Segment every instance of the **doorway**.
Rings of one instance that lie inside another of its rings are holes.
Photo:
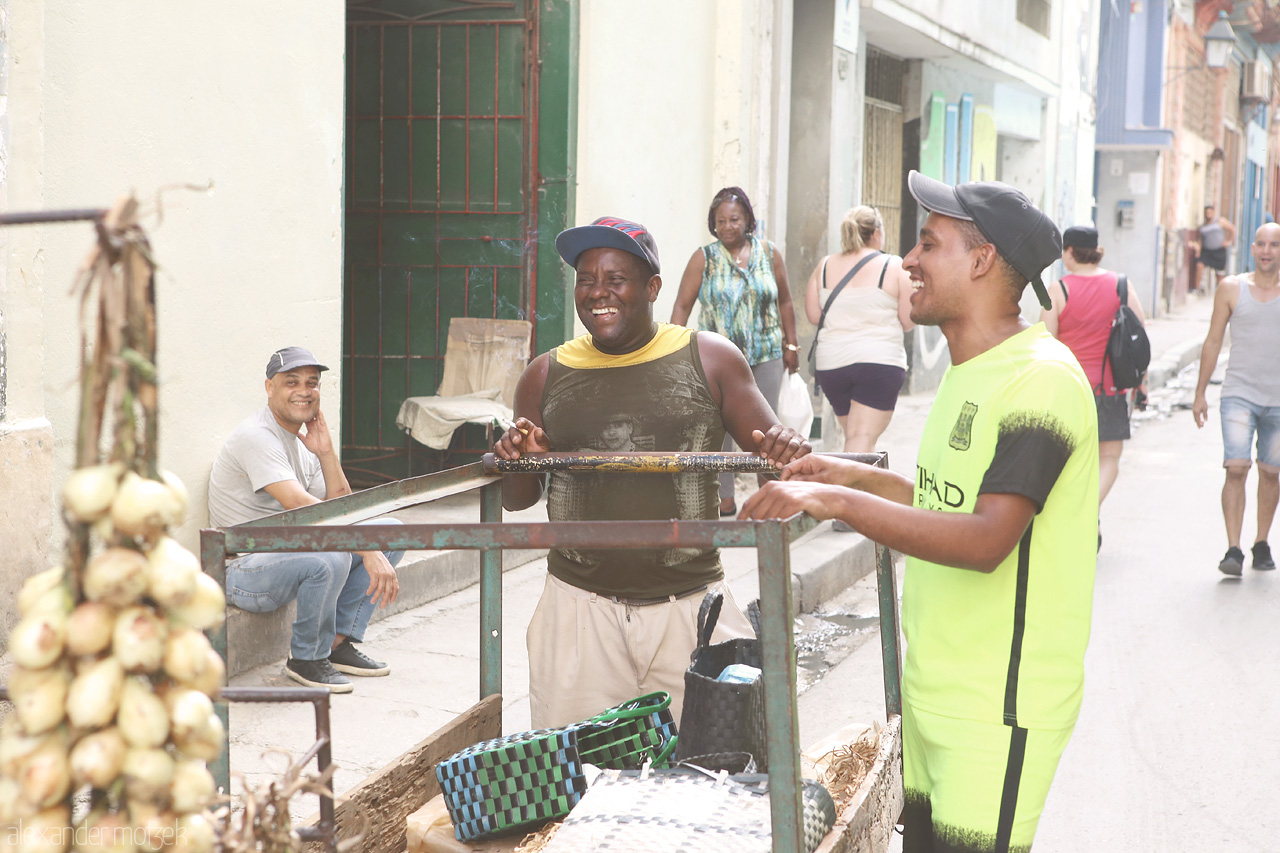
[[[441,381],[449,321],[455,317],[532,319],[538,312],[539,171],[537,157],[539,121],[539,3],[534,0],[349,0],[347,7],[343,389],[342,459],[349,478],[364,485],[409,476],[465,461],[486,450],[483,427],[460,428],[446,456],[420,446],[396,426],[396,417],[406,397],[434,395]],[[535,324],[533,352],[560,343],[544,324]]]

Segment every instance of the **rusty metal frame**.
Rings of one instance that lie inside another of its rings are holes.
[[[235,552],[290,552],[469,549],[481,551],[480,598],[480,698],[501,692],[502,549],[509,548],[604,548],[755,547],[758,554],[765,705],[769,720],[767,750],[769,755],[773,844],[774,853],[799,853],[803,848],[796,676],[790,560],[790,542],[817,526],[814,519],[802,513],[785,520],[735,521],[502,522],[501,472],[539,472],[549,470],[620,470],[656,473],[696,470],[759,472],[772,471],[765,462],[749,454],[626,453],[622,454],[546,454],[510,463],[487,454],[483,462],[401,481],[228,528],[201,530],[201,559],[205,571],[223,581],[226,556]],[[897,595],[890,550],[876,545],[886,709],[889,717],[901,714],[901,658],[898,640]],[[396,509],[479,488],[482,520],[477,524],[354,524]],[[887,454],[829,454],[887,468]],[[225,628],[214,638],[215,646],[226,657]],[[225,781],[230,767],[219,765]]]
[[[25,212],[12,212],[0,213],[0,226],[31,224],[56,223],[77,221],[100,220],[106,216],[109,210],[105,208],[85,208],[83,209],[68,209]]]
[[[236,687],[226,686],[221,692],[219,703],[223,710],[229,702],[257,703],[310,702],[313,706],[316,725],[316,740],[304,755],[296,760],[295,764],[305,764],[314,756],[317,761],[317,767],[322,779],[332,762],[332,740],[330,727],[329,704],[330,694],[327,689],[310,687]],[[337,851],[336,827],[331,779],[327,784],[330,794],[320,794],[320,819],[316,825],[295,828],[301,840],[323,843],[328,851]],[[229,755],[229,728],[228,733],[227,755]]]

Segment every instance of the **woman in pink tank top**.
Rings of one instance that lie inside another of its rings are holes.
[[[1104,356],[1114,316],[1120,305],[1117,289],[1118,275],[1099,266],[1104,250],[1098,247],[1098,231],[1091,226],[1074,226],[1064,230],[1062,259],[1068,273],[1056,286],[1049,288],[1053,308],[1042,312],[1041,318],[1048,330],[1072,350],[1094,390],[1099,420],[1099,470],[1100,502],[1105,499],[1116,479],[1124,441],[1131,437],[1127,394],[1115,388],[1109,364],[1104,365]],[[1145,322],[1141,304],[1133,287],[1128,287],[1128,303],[1140,319]]]

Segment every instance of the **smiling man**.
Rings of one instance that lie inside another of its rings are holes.
[[[1218,568],[1229,576],[1241,576],[1245,557],[1240,545],[1246,502],[1246,479],[1256,450],[1258,466],[1256,538],[1251,550],[1251,565],[1254,570],[1275,570],[1275,563],[1267,540],[1280,497],[1280,347],[1280,235],[1280,225],[1268,222],[1257,229],[1252,247],[1256,270],[1224,279],[1215,294],[1210,326],[1202,350],[1192,411],[1197,427],[1205,426],[1208,410],[1206,391],[1215,370],[1227,329],[1231,331],[1231,356],[1221,390],[1220,413],[1226,475],[1221,500],[1229,547]]]
[[[908,189],[929,215],[903,266],[912,279],[911,321],[941,327],[953,359],[926,422],[913,481],[892,471],[814,455],[787,465],[781,482],[767,484],[742,510],[748,518],[786,517],[802,509],[819,518],[840,518],[870,538],[907,554],[902,610],[907,646],[903,680],[904,852],[913,853],[1028,851],[1051,783],[1080,709],[1094,575],[1098,477],[1097,417],[1091,388],[1074,356],[1040,324],[1031,327],[1021,317],[1019,298],[1030,281],[1043,307],[1051,305],[1040,275],[1062,252],[1059,231],[1019,190],[998,182],[974,182],[951,187],[911,171]]]
[[[299,683],[345,694],[354,688],[346,675],[381,676],[390,673],[387,664],[372,660],[353,645],[362,641],[374,607],[395,602],[399,585],[394,568],[404,553],[371,551],[347,553],[251,553],[231,560],[226,567],[227,603],[251,612],[272,611],[297,599],[297,612],[285,674]],[[223,528],[351,493],[321,409],[321,372],[329,369],[302,347],[286,347],[272,353],[266,367],[266,405],[237,426],[224,443],[211,472],[208,497],[210,525]],[[378,519],[379,523],[396,523],[394,519]]]
[[[765,401],[741,352],[722,335],[653,322],[653,306],[662,285],[656,244],[646,228],[634,222],[608,217],[562,232],[555,242],[562,259],[576,270],[574,296],[577,313],[588,333],[534,359],[521,377],[515,393],[516,426],[499,438],[494,451],[507,460],[538,452],[618,448],[619,423],[629,424],[629,445],[657,451],[718,451],[727,430],[742,447],[750,447],[779,466],[810,451],[807,440],[780,424]],[[680,720],[684,672],[696,644],[697,610],[707,590],[722,589],[726,599],[714,640],[752,635],[750,626],[725,584],[717,549],[579,551],[553,548],[548,555],[548,577],[528,632],[531,718],[535,728],[568,724],[645,693],[661,689],[671,693],[673,718]],[[547,487],[550,520],[718,519],[718,483],[714,473],[584,475],[554,471]],[[509,511],[526,508],[542,497],[542,475],[506,474],[502,501]]]

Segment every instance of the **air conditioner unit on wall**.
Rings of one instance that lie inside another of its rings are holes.
[[[1245,63],[1243,71],[1241,98],[1247,100],[1269,101],[1271,94],[1271,60],[1262,58]]]

